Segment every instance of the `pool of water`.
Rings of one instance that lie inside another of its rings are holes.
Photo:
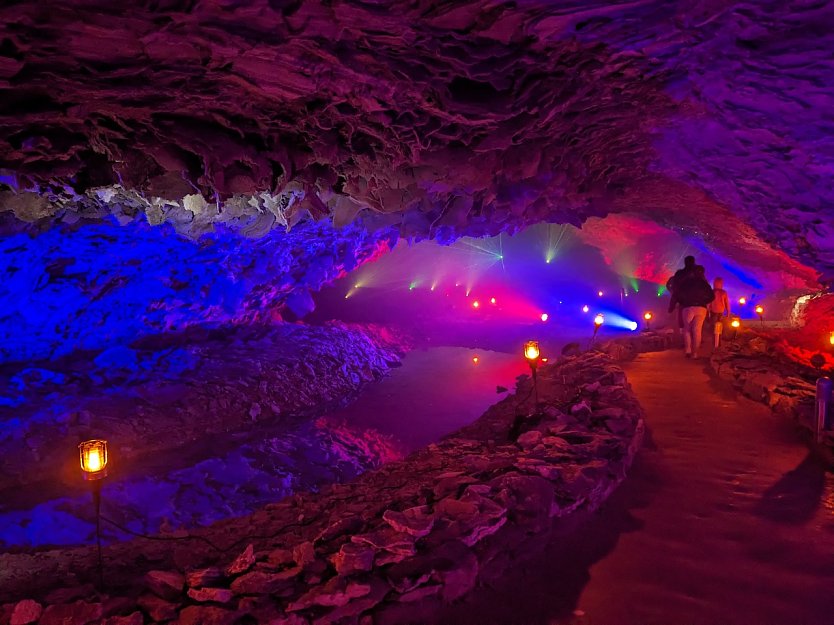
[[[118,457],[112,458],[113,474],[103,485],[103,515],[134,532],[151,533],[205,525],[224,518],[242,515],[296,492],[313,491],[328,483],[349,481],[364,472],[401,457],[472,422],[500,398],[496,387],[513,388],[518,375],[525,373],[526,365],[517,354],[457,347],[433,347],[413,351],[386,378],[368,385],[356,401],[341,409],[304,422],[207,437],[172,452],[160,453],[144,462],[120,467]],[[19,492],[6,492],[0,508],[0,547],[7,549],[82,544],[94,541],[94,518],[90,496],[82,492],[62,497],[62,485],[58,482]],[[106,522],[102,530],[105,542],[129,537]]]

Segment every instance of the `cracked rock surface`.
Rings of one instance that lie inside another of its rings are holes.
[[[219,225],[257,234],[291,226],[307,214],[345,224],[362,212],[408,236],[449,237],[498,233],[543,220],[575,223],[612,212],[631,212],[666,226],[680,227],[740,263],[753,254],[761,269],[789,271],[808,286],[834,274],[834,223],[832,219],[834,143],[830,110],[834,100],[834,4],[801,0],[694,0],[465,2],[209,1],[136,2],[123,6],[101,0],[5,3],[0,12],[0,210],[7,211],[4,230],[114,214],[124,220],[139,215],[152,224],[170,223],[187,236],[198,236]]]

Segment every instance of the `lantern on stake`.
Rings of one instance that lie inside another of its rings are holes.
[[[764,309],[762,305],[756,305],[755,310],[756,314],[759,316],[760,322],[763,328],[763,317]]]
[[[96,521],[96,535],[98,558],[99,588],[103,590],[103,561],[102,557],[100,524],[101,490],[102,481],[107,475],[108,455],[107,440],[94,439],[82,442],[78,445],[80,460],[80,465],[84,480],[91,482]]]
[[[604,316],[602,313],[598,313],[594,318],[594,330],[592,340],[595,338],[599,330],[604,322]]]
[[[538,404],[537,375],[537,365],[541,354],[540,350],[539,341],[531,340],[525,343],[523,350],[524,356],[527,360],[531,370],[533,381],[536,406]]]
[[[649,311],[648,311],[644,313],[643,317],[645,321],[646,325],[646,330],[649,331],[650,329],[650,324],[652,317],[653,319],[653,314]]]

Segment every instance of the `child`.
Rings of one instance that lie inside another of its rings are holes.
[[[723,279],[719,277],[714,280],[713,288],[715,295],[714,300],[709,304],[708,309],[711,321],[714,323],[714,348],[718,349],[723,328],[722,318],[729,316],[730,312],[729,300],[727,292],[723,288]]]

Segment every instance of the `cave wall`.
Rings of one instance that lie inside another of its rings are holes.
[[[262,323],[305,314],[314,306],[309,292],[389,249],[398,239],[392,230],[369,234],[360,222],[337,230],[327,221],[301,223],[289,233],[275,229],[261,238],[247,238],[220,228],[195,242],[179,236],[171,226],[151,227],[140,219],[123,226],[113,221],[96,221],[49,229],[40,233],[22,232],[0,238],[0,299],[5,303],[0,311],[0,362],[62,357],[76,350],[100,350],[155,334],[181,332],[197,324],[208,327],[231,323]]]

